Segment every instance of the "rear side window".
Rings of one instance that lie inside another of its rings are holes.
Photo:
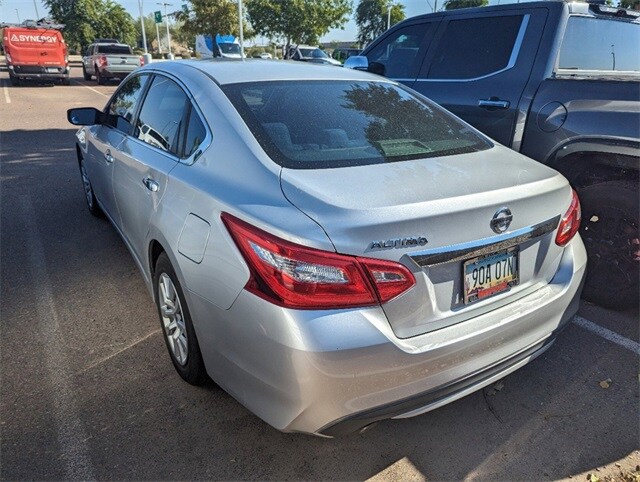
[[[131,55],[132,51],[130,47],[125,45],[98,45],[97,53],[102,54],[112,54],[127,55]]]
[[[398,30],[385,39],[378,45],[373,48],[367,55],[368,61],[381,63],[385,66],[384,75],[388,77],[399,79],[404,78],[415,78],[422,59],[418,55],[421,45],[426,34],[432,27],[431,23],[410,25]]]
[[[452,20],[448,23],[438,46],[438,51],[429,70],[428,78],[435,79],[461,80],[482,77],[505,69],[513,65],[517,56],[519,45],[518,39],[522,39],[526,27],[525,16],[519,15]]]
[[[559,57],[558,67],[562,69],[581,70],[614,71],[640,71],[640,24],[628,22],[584,17],[570,17],[568,22]]]
[[[183,158],[187,158],[195,153],[206,137],[206,129],[200,117],[192,106],[190,112],[185,140],[184,153]]]
[[[176,83],[169,79],[161,76],[155,76],[146,96],[136,123],[135,137],[153,146],[178,156],[179,144],[179,136],[183,122],[188,99],[185,93]]]
[[[148,75],[140,75],[129,79],[120,87],[108,105],[107,112],[112,115],[117,116],[115,127],[128,135],[131,131],[132,121],[145,85],[148,80]]]
[[[273,160],[282,166],[301,169],[308,168],[324,168],[375,164],[465,153],[488,149],[491,145],[472,129],[426,99],[390,82],[364,81],[281,81],[225,85],[223,89],[258,141]]]

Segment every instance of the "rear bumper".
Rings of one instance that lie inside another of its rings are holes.
[[[109,78],[116,77],[122,79],[124,78],[136,69],[139,66],[132,66],[134,67],[127,66],[123,67],[115,66],[110,66],[106,67],[100,68],[100,72],[103,77],[111,77]]]
[[[66,66],[32,66],[8,65],[7,67],[10,75],[22,79],[49,79],[60,80],[69,79],[70,67]]]
[[[544,351],[577,310],[586,264],[586,254],[581,240],[577,236],[566,248],[556,275],[548,285],[512,303],[466,321],[407,339],[399,339],[394,335],[381,308],[328,311],[289,310],[274,306],[244,290],[229,310],[220,310],[196,295],[187,295],[202,353],[209,373],[216,382],[252,411],[279,430],[313,433],[323,436],[334,436],[356,431],[378,420],[418,415],[462,397],[489,384],[522,366]]]

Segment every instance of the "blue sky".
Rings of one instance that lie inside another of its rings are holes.
[[[41,18],[48,13],[41,0],[0,0],[0,22],[18,22],[18,15],[21,21],[29,18],[36,18],[36,7]],[[405,14],[409,17],[431,12],[434,5],[434,0],[399,0],[405,7]],[[331,30],[321,41],[342,40],[346,41],[356,39],[357,29],[354,21],[350,20],[345,26],[345,30]],[[139,17],[138,0],[115,0],[120,4],[135,18]],[[154,11],[162,9],[157,0],[143,0],[143,12],[145,16]],[[164,0],[174,5],[168,8],[169,11],[177,10],[182,3],[187,3],[183,0]],[[437,0],[439,8],[444,0]],[[353,0],[354,6],[359,2]]]

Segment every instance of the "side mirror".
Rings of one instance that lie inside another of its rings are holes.
[[[92,107],[87,107],[85,108],[75,108],[67,110],[67,118],[70,123],[77,126],[93,125],[102,123],[103,113],[100,111]]]
[[[372,73],[382,76],[384,76],[386,71],[385,65],[379,62],[371,62],[369,65],[367,70]]]
[[[367,56],[350,56],[344,63],[344,67],[346,68],[358,70],[368,70],[369,65]]]

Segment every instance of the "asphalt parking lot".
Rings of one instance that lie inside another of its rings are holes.
[[[92,217],[86,209],[73,145],[75,128],[66,122],[66,108],[81,106],[102,107],[118,84],[103,86],[82,79],[80,68],[75,67],[71,86],[10,87],[6,71],[0,71],[0,174],[1,178],[0,259],[1,270],[0,343],[0,476],[1,480],[68,479],[364,480],[586,480],[591,473],[601,479],[626,480],[640,464],[639,385],[640,334],[637,309],[618,314],[583,302],[578,316],[545,354],[495,385],[418,418],[386,421],[363,433],[333,440],[276,432],[212,383],[195,388],[180,381],[167,355],[155,309],[127,249],[108,222]]]

